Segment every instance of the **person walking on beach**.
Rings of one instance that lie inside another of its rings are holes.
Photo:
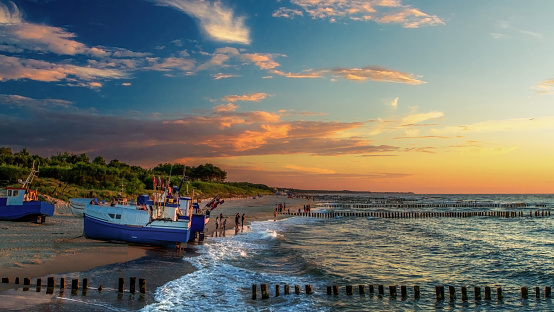
[[[215,222],[215,228],[217,232],[219,225],[219,217],[216,217]]]
[[[223,221],[222,226],[223,231],[225,231],[226,227],[226,217]]]

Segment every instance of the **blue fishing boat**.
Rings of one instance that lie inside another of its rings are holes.
[[[157,245],[169,247],[184,247],[189,240],[191,223],[192,207],[190,198],[177,195],[172,196],[167,188],[164,192],[156,193],[150,199],[148,195],[138,195],[137,202],[124,205],[116,203],[108,203],[104,204],[94,200],[85,206],[84,219],[84,231],[87,238],[111,241],[116,241],[140,244]]]
[[[35,221],[38,223],[44,223],[47,216],[52,216],[54,213],[54,204],[49,203],[38,200],[38,191],[29,189],[29,186],[39,170],[34,170],[34,164],[30,173],[25,182],[19,182],[23,185],[20,187],[6,187],[6,197],[0,197],[0,220],[17,221]]]

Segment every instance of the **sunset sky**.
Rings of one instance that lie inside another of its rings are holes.
[[[228,181],[245,181],[273,186],[310,189],[436,193],[554,193],[554,1],[469,0],[465,1],[423,0],[223,0],[219,1],[159,0],[54,0],[0,1],[0,146],[8,146],[15,152],[27,147],[30,153],[47,157],[62,151],[114,159],[147,168],[167,162],[194,166],[209,162],[228,171]]]

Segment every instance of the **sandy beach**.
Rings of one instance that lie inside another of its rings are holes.
[[[10,277],[10,283],[0,284],[0,290],[4,290],[17,287],[13,282],[16,277],[27,277],[33,280],[40,277],[44,279],[52,275],[60,276],[74,272],[82,272],[94,270],[104,266],[109,266],[118,268],[133,260],[165,257],[182,259],[183,255],[194,256],[194,245],[190,245],[186,252],[175,256],[175,252],[156,247],[138,246],[133,246],[125,244],[116,244],[83,238],[83,219],[73,216],[68,205],[57,204],[54,217],[47,217],[45,224],[36,224],[28,222],[16,222],[0,221],[0,257],[2,261],[0,265],[0,277]],[[207,229],[205,243],[209,243],[210,237],[214,235],[215,228],[214,223],[215,217],[223,214],[227,221],[227,235],[234,235],[234,217],[236,213],[245,214],[245,228],[249,222],[257,220],[270,220],[274,218],[273,213],[278,204],[285,204],[287,209],[294,210],[302,209],[304,205],[311,204],[310,200],[299,198],[289,198],[285,196],[270,195],[272,196],[253,197],[238,199],[225,199],[225,203],[213,210],[211,219]],[[165,283],[170,276],[166,278],[158,278],[158,283]],[[152,272],[140,272],[143,277],[151,276]],[[159,285],[150,283],[148,288],[152,290]]]

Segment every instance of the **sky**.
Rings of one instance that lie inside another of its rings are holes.
[[[447,193],[554,193],[554,18],[554,1],[471,0],[463,1],[427,0],[117,0],[46,0],[0,1],[0,146],[8,146],[15,152],[22,149],[46,157],[65,151],[151,168],[160,163],[180,163],[193,166],[210,162],[228,172],[228,181],[243,181],[287,188],[384,192]]]

